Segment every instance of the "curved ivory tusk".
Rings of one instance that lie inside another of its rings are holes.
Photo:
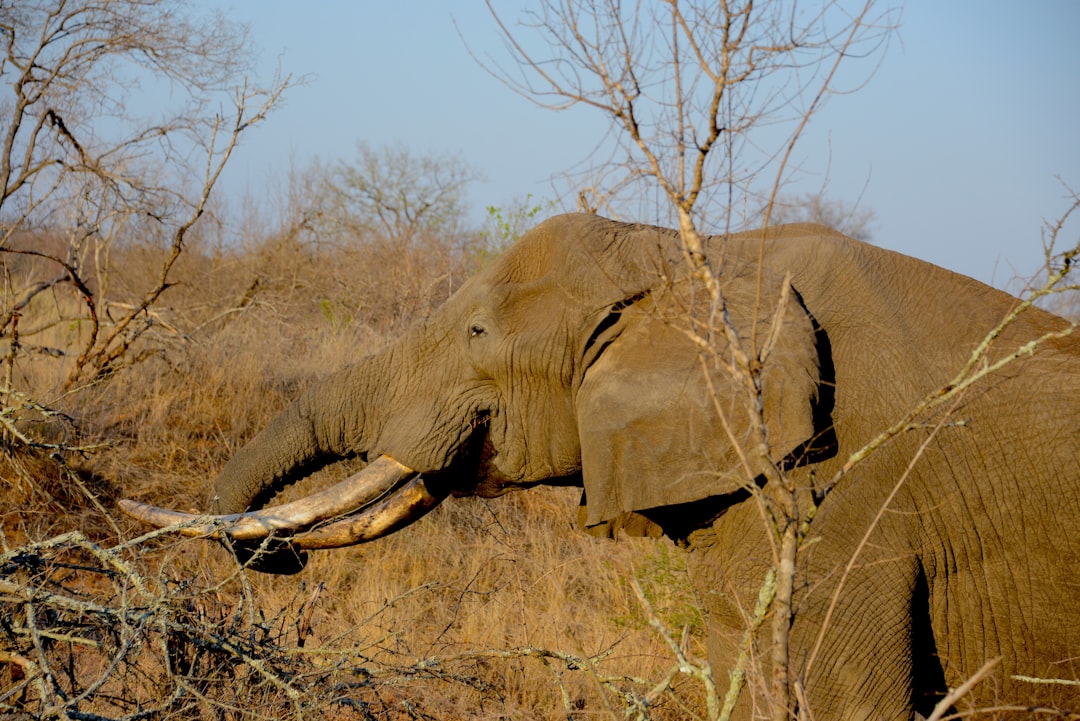
[[[376,504],[353,515],[296,535],[291,540],[297,547],[305,549],[321,549],[338,548],[371,541],[392,533],[424,516],[444,499],[448,493],[433,495],[424,482],[422,477],[418,476]]]
[[[119,501],[120,510],[132,517],[158,527],[184,523],[189,524],[178,530],[185,536],[217,536],[223,533],[235,540],[259,540],[275,532],[298,530],[327,519],[352,513],[382,496],[415,472],[392,458],[384,454],[356,474],[322,491],[290,503],[251,512],[221,515],[196,514],[173,511],[126,499]]]

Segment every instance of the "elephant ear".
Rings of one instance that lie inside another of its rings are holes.
[[[602,347],[589,364],[578,391],[577,404],[585,499],[581,520],[593,534],[608,535],[617,527],[635,536],[655,533],[639,513],[743,490],[770,464],[794,453],[814,436],[814,411],[820,375],[813,321],[785,279],[765,284],[759,296],[754,272],[734,277],[725,270],[724,297],[730,319],[746,344],[756,319],[756,342],[772,343],[762,365],[761,394],[771,460],[760,455],[752,441],[746,390],[722,367],[730,362],[731,352],[719,330],[709,352],[694,337],[684,294],[668,290],[661,299],[654,294],[625,307],[615,306],[595,344]],[[782,326],[772,335],[774,314],[779,306]]]

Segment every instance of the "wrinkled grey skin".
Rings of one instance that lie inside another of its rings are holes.
[[[297,400],[228,463],[217,481],[217,511],[239,511],[266,499],[268,490],[343,456],[388,454],[456,492],[488,495],[540,483],[575,483],[585,487],[584,524],[594,533],[663,531],[687,545],[692,576],[709,616],[712,661],[721,685],[771,557],[763,521],[744,483],[766,463],[753,455],[741,466],[715,409],[722,408],[737,438],[748,437],[744,398],[722,373],[712,374],[717,404],[707,389],[697,348],[688,340],[686,303],[691,296],[675,231],[621,224],[593,216],[568,214],[542,223],[458,291],[440,310],[384,351],[365,358]],[[994,656],[1003,657],[998,672],[976,695],[977,703],[1052,704],[1080,711],[1077,687],[1014,681],[1013,676],[1080,679],[1080,336],[1075,335],[1043,345],[962,395],[945,426],[933,432],[941,413],[893,441],[852,472],[822,503],[801,560],[791,654],[815,718],[911,718]],[[793,289],[779,343],[765,364],[763,394],[772,457],[784,461],[804,486],[830,478],[852,453],[949,379],[1017,300],[985,285],[911,258],[854,241],[821,226],[797,225],[746,233],[710,240],[709,256],[718,268],[733,321],[747,339],[754,324],[759,251],[764,247],[761,301],[755,338],[764,338],[787,272]],[[1065,323],[1053,315],[1030,309],[991,346],[994,359]],[[897,484],[899,490],[877,522],[840,592],[820,650],[807,676],[806,663],[843,568]]]

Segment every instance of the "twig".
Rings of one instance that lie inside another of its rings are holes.
[[[970,692],[977,684],[990,675],[1002,659],[998,657],[989,660],[957,688],[952,690],[941,699],[935,706],[927,721],[940,721],[954,704]]]

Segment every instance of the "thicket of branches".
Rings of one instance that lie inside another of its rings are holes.
[[[0,713],[11,719],[102,719],[187,718],[260,719],[358,718],[367,721],[449,718],[439,697],[451,686],[467,692],[471,715],[481,716],[488,706],[496,718],[508,707],[506,674],[490,672],[492,666],[532,665],[547,680],[551,709],[534,709],[534,717],[571,718],[585,707],[583,689],[591,686],[613,713],[637,719],[679,719],[693,716],[693,695],[672,692],[681,658],[659,679],[610,672],[606,667],[617,643],[591,655],[531,645],[419,654],[404,646],[388,618],[395,606],[432,593],[437,583],[422,584],[383,602],[351,628],[329,620],[323,608],[336,592],[325,583],[295,583],[281,607],[267,608],[243,571],[181,578],[138,562],[147,544],[170,543],[168,529],[106,547],[75,531],[0,554]],[[633,587],[651,623],[666,633],[663,616],[654,609],[657,595],[668,591],[635,579]],[[684,654],[685,642],[667,638],[677,656]]]

